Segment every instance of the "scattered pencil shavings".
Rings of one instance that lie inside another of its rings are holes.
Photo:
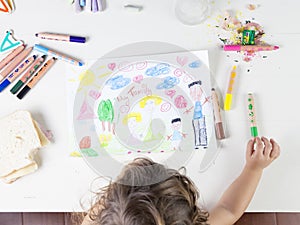
[[[269,46],[262,41],[262,39],[265,33],[261,25],[256,22],[252,20],[246,20],[242,23],[239,19],[239,16],[241,16],[241,12],[237,12],[235,13],[230,11],[226,11],[223,16],[219,16],[216,21],[220,24],[215,28],[221,28],[222,34],[218,34],[218,37],[224,46],[228,45],[239,46]],[[261,55],[257,51],[253,50],[245,50],[245,48],[236,52],[240,53],[243,57],[243,61],[248,62],[254,58]],[[252,8],[257,6],[258,5],[253,5]],[[267,57],[262,57],[265,58]]]
[[[247,7],[248,10],[253,11],[257,9],[258,7],[258,5],[252,4],[248,4]]]

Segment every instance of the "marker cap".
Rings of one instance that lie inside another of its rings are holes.
[[[35,50],[36,50],[43,53],[47,55],[48,50],[49,49],[45,47],[37,44],[35,44],[34,49]]]
[[[3,81],[0,85],[0,92],[2,92],[11,82],[10,81],[6,79],[6,80]]]
[[[232,95],[233,94],[226,94],[225,99],[224,106],[224,110],[227,111],[231,109]]]
[[[70,42],[85,43],[86,42],[86,38],[85,37],[71,36],[70,37]]]
[[[253,137],[257,137],[258,136],[258,132],[257,127],[251,127],[251,136]]]
[[[10,91],[12,94],[16,94],[21,88],[24,84],[20,79]]]
[[[32,89],[30,87],[26,85],[19,93],[17,96],[17,98],[21,99]]]

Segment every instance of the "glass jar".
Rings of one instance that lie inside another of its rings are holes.
[[[210,0],[177,0],[175,7],[175,13],[177,18],[183,23],[189,25],[195,25],[200,24],[206,20],[210,14],[211,9],[210,4]]]

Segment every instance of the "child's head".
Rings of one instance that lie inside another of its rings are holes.
[[[90,218],[95,222],[92,224],[105,225],[163,225],[206,224],[208,213],[201,210],[198,206],[198,193],[195,186],[191,180],[177,171],[163,166],[148,159],[138,158],[126,166],[116,180],[100,191],[97,202],[92,208],[89,213]]]
[[[179,130],[181,127],[181,119],[180,118],[176,118],[171,121],[172,127],[174,130]]]

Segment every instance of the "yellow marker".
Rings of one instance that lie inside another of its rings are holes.
[[[227,92],[225,97],[224,106],[224,110],[228,111],[229,110],[231,109],[232,98],[232,94],[234,82],[234,80],[236,76],[236,68],[238,67],[234,66],[233,65],[233,69],[232,69],[229,81]]]

